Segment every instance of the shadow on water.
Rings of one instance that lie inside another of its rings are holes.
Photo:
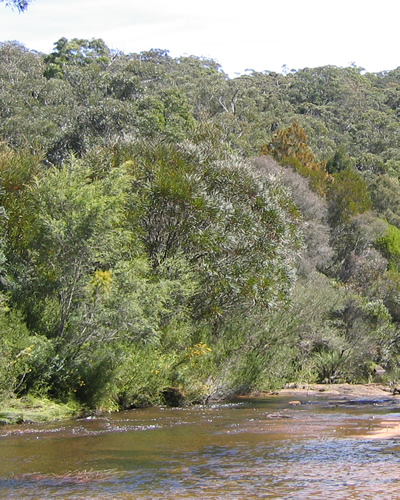
[[[152,408],[128,411],[103,417],[66,422],[61,425],[26,425],[0,428],[1,461],[0,466],[0,498],[32,499],[53,498],[62,499],[119,498],[146,499],[169,498],[274,498],[391,499],[399,498],[400,444],[395,435],[386,435],[384,439],[376,439],[386,422],[400,426],[400,411],[394,398],[333,399],[326,396],[300,398],[296,404],[287,397],[272,396],[258,399],[242,399],[231,403],[185,408]]]

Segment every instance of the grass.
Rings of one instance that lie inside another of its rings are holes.
[[[0,424],[33,423],[41,423],[53,421],[69,419],[77,416],[81,413],[81,409],[76,403],[60,403],[44,398],[29,396],[18,398],[6,398],[1,400],[0,405]]]

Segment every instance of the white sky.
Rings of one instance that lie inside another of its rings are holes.
[[[169,50],[171,56],[190,55],[210,57],[220,63],[223,70],[231,76],[249,69],[260,71],[268,70],[280,72],[285,64],[289,70],[326,65],[347,66],[354,63],[372,72],[397,68],[400,64],[398,25],[400,16],[400,0],[336,0],[332,2],[324,0],[205,0],[194,2],[187,0],[33,0],[26,12],[21,15],[0,3],[0,41],[17,40],[30,49],[48,53],[52,51],[54,42],[61,38],[102,38],[110,48],[129,53],[157,48]]]

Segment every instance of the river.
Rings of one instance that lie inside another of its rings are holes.
[[[7,499],[198,499],[254,499],[258,498],[289,499],[400,499],[400,441],[388,434],[379,439],[386,426],[400,423],[400,410],[394,398],[335,399],[322,395],[317,397],[304,395],[300,399],[301,404],[293,404],[289,397],[276,396],[239,400],[231,403],[183,408],[157,408],[139,409],[103,416],[43,425],[4,426],[0,428],[0,498]]]

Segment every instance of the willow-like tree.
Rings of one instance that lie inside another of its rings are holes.
[[[154,147],[144,149],[137,159],[142,171],[140,184],[146,197],[144,204],[146,212],[143,218],[144,241],[155,270],[166,259],[183,253],[199,275],[201,286],[197,296],[194,300],[196,313],[201,316],[223,318],[233,311],[248,310],[257,306],[266,311],[276,307],[287,299],[295,278],[295,258],[299,247],[298,212],[284,188],[278,184],[252,174],[246,163],[233,156],[214,152],[216,158],[207,158],[203,145],[190,145],[180,146],[160,144]]]

